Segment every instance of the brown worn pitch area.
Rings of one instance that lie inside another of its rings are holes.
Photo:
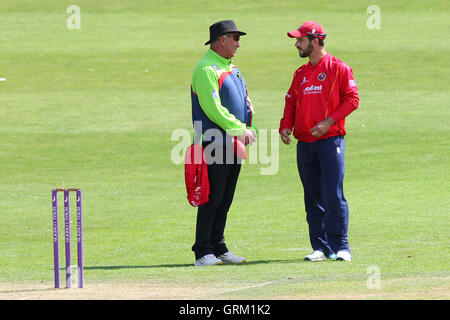
[[[231,299],[269,299],[292,300],[317,299],[330,299],[334,300],[349,299],[443,299],[450,299],[450,293],[448,282],[436,287],[426,290],[418,288],[402,292],[390,292],[390,290],[374,290],[362,292],[356,292],[352,290],[338,294],[324,290],[322,295],[315,292],[304,292],[292,295],[266,295],[261,293],[266,287],[274,284],[273,282],[246,284],[241,282],[240,286],[220,287],[213,287],[209,284],[196,284],[141,282],[119,282],[117,283],[89,283],[82,289],[75,288],[71,289],[56,289],[47,283],[0,283],[0,300],[131,300],[182,300],[186,299],[197,300],[218,299],[222,300]],[[395,280],[391,283],[383,283],[387,286],[395,285]]]
[[[73,299],[78,300],[90,299],[113,300],[143,299],[150,300],[191,299],[197,296],[201,299],[209,293],[208,289],[197,286],[182,287],[177,284],[172,285],[166,283],[162,284],[148,283],[93,283],[85,285],[82,289],[76,288],[68,289],[64,288],[56,289],[46,284],[16,284],[10,285],[0,284],[0,300],[6,299],[13,300],[69,300]]]

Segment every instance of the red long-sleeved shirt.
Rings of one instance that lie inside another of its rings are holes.
[[[281,119],[279,131],[286,128],[290,129],[294,128],[293,133],[294,137],[303,142],[312,142],[334,136],[345,135],[345,117],[358,108],[359,102],[359,98],[356,83],[353,76],[353,70],[346,64],[328,53],[314,66],[309,62],[300,67],[294,74],[294,77],[285,99],[285,106],[283,118]],[[331,126],[328,132],[319,138],[314,137],[310,131],[317,123],[325,119],[330,116],[334,119],[335,124]]]

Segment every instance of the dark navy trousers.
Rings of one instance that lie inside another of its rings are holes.
[[[319,250],[328,256],[341,250],[350,252],[347,235],[348,231],[349,212],[348,205],[343,192],[343,183],[345,168],[345,162],[344,158],[345,150],[345,142],[343,136],[336,136],[310,143],[304,142],[298,142],[297,147],[297,162],[299,174],[303,185],[306,216],[309,227],[309,232],[310,240],[313,250]]]

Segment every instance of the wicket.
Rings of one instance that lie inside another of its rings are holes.
[[[75,188],[64,189],[62,188],[52,189],[52,204],[53,208],[52,212],[53,222],[53,239],[54,261],[54,272],[55,288],[60,288],[60,275],[59,252],[59,240],[58,217],[58,205],[57,192],[64,192],[64,218],[65,240],[66,279],[66,288],[72,288],[71,251],[70,218],[70,201],[69,192],[76,192],[77,218],[77,247],[78,253],[77,257],[78,269],[78,287],[83,289],[83,251],[82,228],[82,194],[81,189]]]

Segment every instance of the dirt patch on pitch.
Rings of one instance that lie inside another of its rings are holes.
[[[301,300],[330,299],[334,300],[397,299],[448,299],[450,295],[448,276],[443,278],[415,279],[406,278],[383,280],[380,289],[369,290],[366,286],[345,288],[341,287],[338,291],[331,283],[316,284],[308,289],[302,282],[297,290],[290,288],[284,295],[277,290],[271,291],[272,287],[284,288],[288,282],[283,280],[276,280],[258,283],[221,284],[201,283],[197,284],[158,282],[143,282],[89,283],[82,289],[75,288],[71,289],[56,289],[45,283],[0,283],[0,300],[186,300],[200,300],[217,299],[221,300],[234,299],[285,300]],[[416,285],[410,285],[414,279]]]
[[[86,285],[81,289],[77,288],[67,289],[57,289],[41,284],[24,284],[0,284],[0,300],[99,300],[166,300],[172,300],[195,299],[207,299],[208,295],[213,295],[221,290],[217,289],[211,289],[210,286],[190,285],[191,286],[163,283],[99,283]]]

